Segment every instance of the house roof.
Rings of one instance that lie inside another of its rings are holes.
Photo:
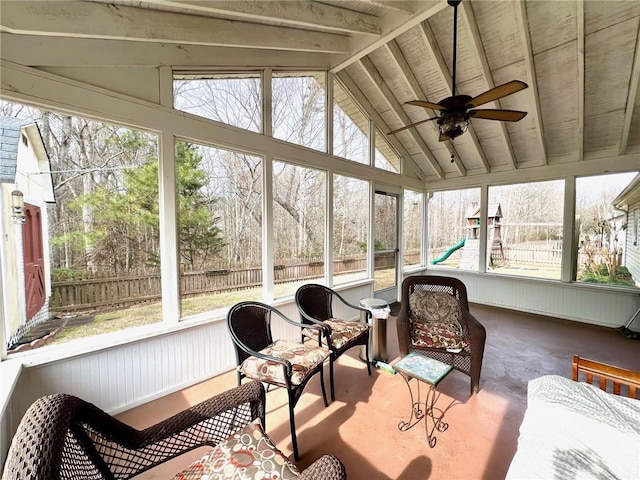
[[[529,88],[478,107],[515,109],[527,112],[526,117],[517,123],[472,119],[469,131],[453,141],[440,142],[434,120],[389,136],[386,132],[438,115],[431,110],[406,104],[409,100],[426,100],[436,103],[452,93],[453,10],[446,0],[424,0],[223,1],[167,0],[156,2],[133,0],[107,0],[66,2],[34,1],[2,2],[1,26],[4,60],[64,73],[88,67],[172,67],[175,72],[200,72],[204,67],[229,71],[265,68],[305,71],[320,69],[334,73],[363,107],[405,162],[403,173],[433,185],[491,174],[492,181],[509,181],[524,171],[543,171],[554,177],[586,171],[599,173],[612,168],[631,170],[640,163],[640,3],[636,0],[536,1],[463,0],[458,9],[458,50],[456,66],[456,93],[474,96],[511,80],[525,81]]]
[[[44,184],[45,191],[44,196],[45,201],[50,202],[55,202],[55,196],[49,158],[41,134],[40,130],[36,122],[30,119],[24,119],[0,116],[0,183],[15,183],[18,166],[18,150],[21,139],[21,134],[24,133],[35,152],[39,168],[39,173],[47,175],[47,180]]]
[[[34,121],[0,116],[0,183],[14,183],[16,174],[17,167],[18,149],[22,127],[34,123]]]

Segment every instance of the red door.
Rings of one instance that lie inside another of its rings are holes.
[[[41,211],[39,207],[25,203],[25,222],[23,226],[23,246],[25,281],[26,310],[27,322],[41,309],[44,304],[45,298],[44,264]]]

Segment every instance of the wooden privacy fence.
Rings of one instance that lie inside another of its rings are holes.
[[[136,303],[161,300],[161,288],[160,273],[122,277],[92,278],[53,282],[50,303],[50,311],[72,311],[120,307]],[[182,273],[180,279],[181,296],[190,296],[248,289],[262,286],[262,268],[254,268],[228,268]],[[274,264],[274,278],[276,284],[322,277],[325,264],[319,259],[292,264]],[[340,274],[366,270],[366,257],[362,256],[334,260],[334,274]],[[393,268],[395,255],[376,255],[375,269]],[[405,260],[415,262],[420,254],[407,254]]]
[[[92,278],[53,282],[49,307],[51,311],[72,311],[121,307],[131,304],[161,300],[161,281],[160,273],[122,277]],[[181,273],[180,286],[182,297],[248,289],[262,286],[262,268],[254,268],[223,268],[212,270]],[[320,260],[312,260],[288,265],[282,264],[274,264],[274,276],[276,284],[319,278],[324,274],[324,263]],[[334,260],[333,267],[335,275],[366,270],[366,257],[361,256]],[[376,255],[375,269],[394,267],[395,255]],[[420,254],[408,254],[406,258],[415,262],[415,257]]]

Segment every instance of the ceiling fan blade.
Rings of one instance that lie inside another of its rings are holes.
[[[512,122],[516,122],[520,120],[526,116],[528,112],[517,111],[513,110],[491,109],[483,109],[481,110],[472,110],[468,112],[468,115],[473,118],[485,119],[503,121]]]
[[[414,100],[408,102],[404,103],[407,104],[424,107],[425,108],[429,108],[438,111],[445,109],[441,105],[434,103],[426,101],[418,100]]]
[[[489,102],[494,101],[517,92],[522,90],[528,88],[527,84],[517,79],[495,87],[471,99],[467,104],[467,108],[474,108]]]
[[[440,117],[433,117],[428,119],[420,121],[407,125],[395,130],[388,132],[387,135],[392,135],[410,128],[420,125],[429,121],[438,119]]]

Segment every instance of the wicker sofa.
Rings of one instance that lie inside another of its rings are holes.
[[[262,429],[265,417],[265,390],[260,382],[250,382],[221,393],[144,430],[137,430],[123,423],[91,404],[71,395],[57,394],[39,398],[26,412],[12,441],[2,475],[2,480],[34,479],[43,480],[72,479],[128,479],[201,446],[211,446],[209,453],[180,472],[176,472],[175,480],[188,480],[204,478],[287,478],[329,480],[346,478],[344,466],[335,456],[324,455],[301,472],[279,451]]]

